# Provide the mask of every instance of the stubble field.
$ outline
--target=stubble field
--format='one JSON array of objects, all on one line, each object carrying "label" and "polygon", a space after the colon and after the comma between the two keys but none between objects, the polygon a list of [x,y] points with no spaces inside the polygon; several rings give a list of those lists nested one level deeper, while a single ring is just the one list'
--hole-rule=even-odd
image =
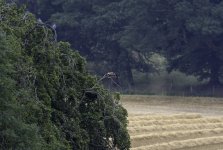
[{"label": "stubble field", "polygon": [[121,101],[124,107],[128,110],[129,116],[128,118],[129,122],[128,129],[130,134],[132,146],[131,150],[201,150],[223,150],[223,98],[213,98],[191,97],[179,97],[157,96],[126,95],[121,97]]}]

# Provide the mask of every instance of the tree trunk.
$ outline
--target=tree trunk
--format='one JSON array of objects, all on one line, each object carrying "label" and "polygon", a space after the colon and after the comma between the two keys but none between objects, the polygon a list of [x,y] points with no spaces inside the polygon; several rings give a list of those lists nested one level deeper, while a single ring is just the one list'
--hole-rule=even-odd
[{"label": "tree trunk", "polygon": [[126,70],[126,75],[130,86],[134,86],[134,81],[131,68],[129,64],[129,62],[125,62],[127,63]]},{"label": "tree trunk", "polygon": [[215,62],[212,66],[210,74],[210,77],[209,84],[214,86],[219,85],[221,84],[219,79],[219,75],[220,69],[218,64],[216,63]]},{"label": "tree trunk", "polygon": [[120,78],[119,79],[120,84],[124,87],[132,88],[133,85],[134,87],[134,81],[132,73],[132,69],[130,64],[130,60],[128,54],[128,52],[126,50],[122,49],[123,50],[118,53],[115,62],[113,59],[111,63],[112,65],[113,63],[113,70],[115,70],[118,74]]},{"label": "tree trunk", "polygon": [[121,57],[121,60],[123,65],[120,69],[122,70],[120,70],[123,74],[123,78],[127,81],[127,85],[130,89],[133,85],[134,87],[134,81],[132,73],[132,69],[130,65],[130,61],[129,59],[128,52],[126,51],[123,52],[123,57]]},{"label": "tree trunk", "polygon": [[116,67],[121,64],[116,65],[113,70],[115,70],[115,71],[118,75],[119,76],[118,81],[119,84],[124,87],[129,87],[129,88],[133,86],[134,85],[134,81],[131,68],[128,62],[122,62],[124,63],[120,65],[122,66]]}]

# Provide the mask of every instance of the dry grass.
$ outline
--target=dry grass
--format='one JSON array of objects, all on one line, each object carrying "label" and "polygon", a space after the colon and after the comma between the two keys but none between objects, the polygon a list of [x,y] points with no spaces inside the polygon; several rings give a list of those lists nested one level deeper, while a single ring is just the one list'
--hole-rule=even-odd
[{"label": "dry grass", "polygon": [[159,125],[147,126],[143,126],[139,128],[140,127],[128,127],[129,133],[134,136],[135,135],[139,135],[144,134],[157,132],[155,133],[161,133],[169,131],[182,131],[193,130],[206,129],[210,129],[223,128],[223,123],[200,123],[198,124],[182,124],[164,125]]},{"label": "dry grass", "polygon": [[[191,139],[179,141],[172,141],[168,143],[163,143],[151,145],[143,146],[130,149],[133,150],[177,150],[175,149],[182,150],[192,150],[192,148],[197,150],[212,150],[212,147],[214,147],[214,150],[222,149],[223,147],[223,136],[217,136],[215,137],[211,137],[201,138]],[[202,149],[201,148],[202,146]]]},{"label": "dry grass", "polygon": [[176,97],[142,96],[124,96],[122,100],[123,105],[126,107],[130,114],[128,118],[129,122],[128,128],[131,138],[132,146],[132,150],[201,150],[223,150],[223,99],[207,98],[188,98]]},{"label": "dry grass", "polygon": [[140,126],[138,127],[144,126],[161,125],[169,125],[173,124],[171,125],[178,124],[187,124],[204,123],[221,123],[223,122],[223,118],[200,118],[198,119],[186,119],[170,120],[172,119],[168,120],[164,120],[160,119],[162,120],[157,119],[156,121],[156,119],[152,120],[146,120],[130,121],[129,123],[129,127]]},{"label": "dry grass", "polygon": [[153,120],[157,119],[162,120],[179,119],[194,119],[201,118],[203,117],[199,114],[181,114],[168,116],[166,115],[147,115],[143,114],[145,115],[141,114],[143,115],[137,115],[133,116],[135,115],[128,117],[129,122],[130,121],[145,120]]},{"label": "dry grass", "polygon": [[194,113],[201,114],[207,116],[223,116],[223,98],[218,98],[196,97],[191,97],[159,96],[154,96],[134,95],[135,96],[129,95],[125,95],[120,98],[123,104],[123,105],[128,111],[130,115],[130,116],[134,115],[151,114],[163,114]]},{"label": "dry grass", "polygon": [[[159,104],[167,103],[172,104],[180,103],[181,104],[189,104],[191,103],[197,105],[201,105],[210,104],[212,105],[221,104],[222,106],[223,102],[223,98],[205,97],[189,97],[171,96],[157,96],[139,95],[122,95],[122,101],[134,102],[138,101],[145,102],[150,102],[152,105],[152,103],[156,105]],[[168,103],[171,102],[173,103]]]},{"label": "dry grass", "polygon": [[223,128],[218,128],[216,129],[207,129],[193,130],[179,131],[175,131],[159,133],[143,134],[141,135],[131,136],[132,143],[132,147],[135,147],[142,146],[146,143],[153,144],[161,143],[178,140],[183,140],[199,138],[205,137],[218,136],[223,136]]}]

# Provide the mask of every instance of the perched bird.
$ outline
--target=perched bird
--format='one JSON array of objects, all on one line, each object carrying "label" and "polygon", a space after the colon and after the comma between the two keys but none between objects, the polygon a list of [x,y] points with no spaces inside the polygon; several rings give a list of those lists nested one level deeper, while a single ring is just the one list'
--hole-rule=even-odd
[{"label": "perched bird", "polygon": [[40,24],[44,24],[42,20],[39,18],[38,18],[37,22]]},{"label": "perched bird", "polygon": [[51,27],[54,33],[54,37],[55,41],[57,41],[57,37],[56,26],[57,28],[56,24],[52,24],[54,25],[51,25]]},{"label": "perched bird", "polygon": [[50,27],[52,27],[52,29],[56,30],[56,24],[54,24]]},{"label": "perched bird", "polygon": [[108,78],[118,78],[118,76],[113,72],[108,72],[105,76]]},{"label": "perched bird", "polygon": [[23,20],[27,19],[27,17],[29,13],[29,11],[26,11],[23,16]]}]

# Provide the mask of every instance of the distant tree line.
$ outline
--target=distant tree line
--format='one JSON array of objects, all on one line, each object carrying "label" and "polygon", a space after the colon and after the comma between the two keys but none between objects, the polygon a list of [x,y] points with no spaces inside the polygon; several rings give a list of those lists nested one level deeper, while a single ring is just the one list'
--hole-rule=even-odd
[{"label": "distant tree line", "polygon": [[154,72],[157,68],[151,63],[150,58],[151,54],[158,53],[166,57],[168,61],[168,71],[177,70],[181,71],[189,75],[195,75],[201,80],[205,79],[209,80],[209,84],[214,85],[219,85],[222,77],[223,52],[222,48],[223,28],[222,13],[223,15],[223,4],[222,0],[133,0],[76,0],[69,1],[65,0],[39,0],[35,1],[25,0],[18,0],[28,5],[28,9],[36,14],[37,17],[49,22],[57,24],[57,30],[59,33],[59,39],[71,41],[72,47],[78,50],[90,61],[93,61],[96,65],[95,69],[100,75],[100,70],[97,70],[98,67],[105,70],[110,70],[118,73],[123,82],[127,81],[128,84],[133,85],[132,68],[142,72]]},{"label": "distant tree line", "polygon": [[85,68],[86,61],[81,57],[77,51],[71,49],[69,43],[63,42],[57,42],[54,26],[51,26],[35,18],[33,14],[27,11],[23,7],[19,7],[14,3],[7,3],[3,0],[0,0],[0,150],[64,150],[68,149],[79,150],[85,150],[89,149],[94,150],[115,149],[130,149],[130,141],[127,129],[127,111],[119,104],[118,100],[120,99],[118,94],[112,95],[106,90],[102,88],[97,79],[88,74]]}]

